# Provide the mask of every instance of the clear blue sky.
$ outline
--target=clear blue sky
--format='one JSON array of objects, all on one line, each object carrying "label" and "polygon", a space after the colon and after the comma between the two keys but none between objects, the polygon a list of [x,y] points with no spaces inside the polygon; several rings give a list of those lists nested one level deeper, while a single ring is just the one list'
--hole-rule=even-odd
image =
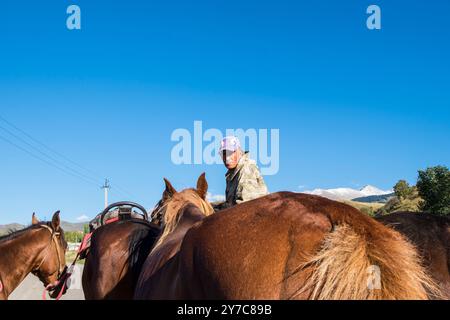
[{"label": "clear blue sky", "polygon": [[[178,127],[192,130],[193,120],[202,120],[205,128],[280,128],[280,170],[277,175],[265,177],[271,191],[337,187],[341,186],[358,187],[369,184],[388,189],[401,177],[414,184],[418,169],[440,164],[449,166],[450,114],[450,3],[446,1],[330,1],[255,1],[251,0],[201,1],[101,1],[74,0],[32,1],[7,0],[0,3],[0,115],[37,139],[89,170],[86,175],[97,175],[98,182],[90,183],[57,170],[0,139],[0,223],[19,222],[27,224],[34,210],[42,219],[60,208],[64,220],[74,221],[81,215],[93,216],[103,208],[103,195],[99,187],[103,177],[110,177],[113,188],[112,200],[131,199],[151,208],[160,197],[163,187],[162,176],[169,178],[177,188],[193,186],[199,173],[206,170],[212,194],[224,193],[224,168],[218,165],[174,165],[170,158],[172,131]],[[382,9],[382,31],[369,31],[366,27],[366,7],[374,2]],[[82,31],[69,31],[66,27],[66,7],[71,4],[80,5],[82,13]],[[28,148],[0,129],[0,135]],[[133,195],[119,194],[116,184]]]}]

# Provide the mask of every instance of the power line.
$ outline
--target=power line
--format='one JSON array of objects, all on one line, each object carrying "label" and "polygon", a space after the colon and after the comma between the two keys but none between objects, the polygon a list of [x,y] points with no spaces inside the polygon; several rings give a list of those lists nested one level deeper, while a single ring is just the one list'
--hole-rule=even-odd
[{"label": "power line", "polygon": [[119,192],[123,194],[132,197],[130,198],[135,198],[137,197],[133,194],[127,191],[121,187],[116,183],[114,183],[115,187]]},{"label": "power line", "polygon": [[31,156],[45,163],[50,166],[55,168],[65,173],[80,179],[90,184],[97,186],[98,185],[89,180],[87,180],[81,176],[76,175],[71,172],[64,169],[38,156],[22,147],[18,145],[6,138],[0,135],[0,139],[1,139]]},{"label": "power line", "polygon": [[9,121],[0,115],[0,120],[1,120],[6,123],[10,126],[24,135],[34,142],[40,145],[49,151],[64,159],[69,162],[83,170],[87,171],[96,176],[100,177],[101,176],[97,173],[89,169],[88,169],[69,158],[51,148],[45,144],[36,139],[32,136]]},{"label": "power line", "polygon": [[[17,139],[21,141],[41,154],[50,159],[57,164],[69,170],[75,174],[83,177],[97,184],[100,179],[101,179],[99,174],[81,165],[57,151],[51,148],[44,143],[38,140],[23,130],[0,115],[0,120],[24,135],[35,143],[39,145],[61,158],[83,170],[90,173],[90,175],[85,174],[68,166],[63,162],[57,159],[33,145],[28,142],[19,136],[13,133],[9,130],[5,128],[0,126],[0,128]],[[119,193],[130,196],[133,198],[137,198],[133,194],[129,192],[122,187],[116,184],[117,189]],[[26,151],[22,148],[19,148],[23,151]],[[116,191],[112,193],[117,194]]]},{"label": "power line", "polygon": [[65,164],[51,156],[44,152],[43,152],[37,148],[9,130],[1,126],[0,125],[0,129],[2,129],[15,138],[19,140],[30,147],[35,150],[42,155],[53,161],[55,164],[59,165],[72,172],[78,175],[90,180],[95,183],[97,182],[96,179],[92,179],[92,177],[90,177],[71,168],[65,165]]},{"label": "power line", "polygon": [[[15,143],[1,135],[0,134],[0,139],[8,143],[18,149],[24,152],[30,156],[41,161],[50,166],[62,172],[72,176],[73,177],[80,179],[84,182],[94,186],[98,187],[98,184],[90,179],[86,179],[85,177],[74,172],[69,171],[58,165],[49,161],[44,158],[43,158]],[[111,191],[114,195],[120,196],[120,193],[114,192],[116,191]]]}]

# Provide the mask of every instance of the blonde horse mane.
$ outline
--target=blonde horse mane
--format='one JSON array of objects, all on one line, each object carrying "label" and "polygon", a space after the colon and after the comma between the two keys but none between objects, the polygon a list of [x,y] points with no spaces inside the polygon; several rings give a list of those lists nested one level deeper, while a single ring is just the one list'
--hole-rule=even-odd
[{"label": "blonde horse mane", "polygon": [[177,227],[181,217],[182,209],[188,204],[193,204],[198,207],[201,212],[206,216],[208,216],[214,213],[214,210],[210,203],[199,195],[195,189],[191,188],[192,189],[186,189],[180,192],[175,193],[172,198],[166,201],[160,210],[164,210],[163,217],[163,230],[159,238],[152,251],[152,252],[162,244],[165,240]]}]

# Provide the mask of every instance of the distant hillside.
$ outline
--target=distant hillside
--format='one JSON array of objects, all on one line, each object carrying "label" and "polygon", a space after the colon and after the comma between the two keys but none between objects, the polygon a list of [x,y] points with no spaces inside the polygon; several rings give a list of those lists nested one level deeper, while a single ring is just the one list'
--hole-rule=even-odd
[{"label": "distant hillside", "polygon": [[72,223],[70,222],[62,221],[61,225],[64,231],[78,231],[83,232],[84,228],[84,225],[88,224],[88,222],[78,223]]},{"label": "distant hillside", "polygon": [[373,195],[364,197],[360,197],[352,199],[352,201],[367,203],[384,203],[388,202],[391,198],[395,197],[395,194],[393,193],[388,193],[390,194],[378,195]]},{"label": "distant hillside", "polygon": [[412,193],[408,197],[404,199],[400,199],[395,196],[388,200],[384,206],[377,210],[376,214],[381,215],[388,214],[399,211],[403,211],[420,212],[420,205],[423,200],[418,194],[417,188],[414,188]]},{"label": "distant hillside", "polygon": [[24,226],[20,224],[15,223],[11,223],[13,224],[0,225],[0,236],[2,236],[10,233],[21,229],[25,227]]},{"label": "distant hillside", "polygon": [[[13,224],[0,225],[0,236],[5,235],[12,232],[25,228],[26,226],[21,224],[15,223],[11,223]],[[64,231],[78,231],[83,232],[85,223],[74,223],[63,221],[62,220],[61,225]]]},{"label": "distant hillside", "polygon": [[371,203],[363,202],[359,202],[348,200],[341,200],[341,202],[345,203],[354,207],[359,210],[365,214],[370,216],[374,216],[375,214],[383,205],[382,203],[375,203],[377,202]]}]

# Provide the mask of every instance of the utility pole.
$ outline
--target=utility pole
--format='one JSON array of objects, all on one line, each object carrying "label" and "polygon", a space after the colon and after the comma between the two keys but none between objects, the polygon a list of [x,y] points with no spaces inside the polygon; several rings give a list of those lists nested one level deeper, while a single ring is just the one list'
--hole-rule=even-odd
[{"label": "utility pole", "polygon": [[108,192],[111,187],[109,183],[109,180],[107,179],[105,179],[105,183],[104,184],[101,188],[102,189],[104,189],[104,199],[105,209],[108,205]]}]

